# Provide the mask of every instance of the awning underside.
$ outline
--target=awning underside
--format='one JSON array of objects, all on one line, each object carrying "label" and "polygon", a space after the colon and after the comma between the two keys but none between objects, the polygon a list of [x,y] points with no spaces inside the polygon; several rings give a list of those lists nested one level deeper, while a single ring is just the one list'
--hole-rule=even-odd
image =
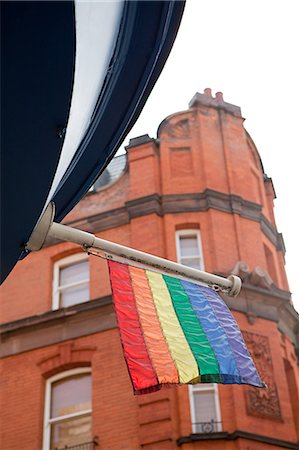
[{"label": "awning underside", "polygon": [[138,117],[165,63],[175,38],[184,8],[184,1],[63,2],[1,2],[1,50],[2,54],[1,75],[2,84],[1,115],[1,282],[7,277],[19,258],[42,212],[49,201],[54,201],[56,206],[56,221],[60,221],[84,195],[112,158]]}]

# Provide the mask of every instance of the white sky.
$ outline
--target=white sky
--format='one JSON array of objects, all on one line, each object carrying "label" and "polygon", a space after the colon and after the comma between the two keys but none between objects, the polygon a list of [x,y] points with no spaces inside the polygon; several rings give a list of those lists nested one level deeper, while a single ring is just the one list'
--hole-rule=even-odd
[{"label": "white sky", "polygon": [[298,179],[299,175],[297,165],[299,148],[298,119],[299,95],[299,70],[298,66],[299,36],[298,18],[299,0],[187,0],[186,6],[181,26],[171,54],[163,71],[138,121],[124,142],[126,146],[129,139],[147,133],[152,137],[156,137],[157,126],[168,115],[188,108],[188,103],[196,92],[203,92],[204,88],[211,87],[213,92],[223,91],[225,100],[241,107],[246,127],[254,141],[261,156],[266,174],[272,178],[276,192],[275,212],[278,231],[283,233],[286,249],[286,268],[295,307],[299,312],[299,289],[296,284],[297,270],[298,233],[296,223],[299,219],[297,210]]}]

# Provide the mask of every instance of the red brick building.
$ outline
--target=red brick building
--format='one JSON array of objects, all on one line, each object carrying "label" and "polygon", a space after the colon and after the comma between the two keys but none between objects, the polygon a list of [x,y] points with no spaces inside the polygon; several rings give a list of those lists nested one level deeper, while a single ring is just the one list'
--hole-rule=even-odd
[{"label": "red brick building", "polygon": [[183,386],[163,389],[157,393],[134,397],[123,356],[113,309],[106,263],[103,259],[87,255],[77,245],[47,240],[44,248],[19,263],[1,288],[1,369],[2,373],[1,396],[1,450],[93,449],[114,450],[157,450],[181,448],[185,450],[233,449],[252,450],[297,449],[299,440],[299,324],[298,315],[292,306],[284,265],[284,246],[281,234],[277,232],[273,211],[274,190],[271,179],[265,174],[257,149],[244,127],[240,108],[224,101],[220,92],[213,98],[209,89],[203,94],[195,94],[187,110],[171,115],[159,125],[157,140],[146,135],[130,140],[126,154],[114,159],[88,194],[65,219],[65,223],[113,241],[163,257],[225,276],[233,272],[243,279],[241,294],[235,299],[223,296],[237,320],[260,373],[269,388],[261,389],[245,386],[200,385],[190,388]]}]

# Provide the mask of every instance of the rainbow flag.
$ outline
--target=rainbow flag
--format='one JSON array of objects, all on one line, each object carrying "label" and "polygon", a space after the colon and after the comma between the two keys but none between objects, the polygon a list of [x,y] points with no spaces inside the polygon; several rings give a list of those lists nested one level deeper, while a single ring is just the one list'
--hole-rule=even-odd
[{"label": "rainbow flag", "polygon": [[131,266],[113,261],[108,261],[110,278],[116,315],[125,358],[135,394],[142,394],[156,391],[164,385],[177,384],[215,383],[232,384],[248,384],[259,387],[264,387],[242,337],[239,327],[221,297],[213,289],[167,275]]}]

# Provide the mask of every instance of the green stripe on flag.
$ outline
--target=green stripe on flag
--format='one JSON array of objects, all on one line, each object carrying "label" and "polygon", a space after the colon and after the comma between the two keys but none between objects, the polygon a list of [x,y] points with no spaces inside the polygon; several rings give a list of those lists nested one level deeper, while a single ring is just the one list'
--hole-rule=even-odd
[{"label": "green stripe on flag", "polygon": [[219,368],[216,357],[203,329],[194,312],[188,296],[179,279],[171,277],[167,275],[163,275],[164,279],[172,300],[174,308],[188,343],[198,365],[202,382],[222,382],[219,373]]}]

